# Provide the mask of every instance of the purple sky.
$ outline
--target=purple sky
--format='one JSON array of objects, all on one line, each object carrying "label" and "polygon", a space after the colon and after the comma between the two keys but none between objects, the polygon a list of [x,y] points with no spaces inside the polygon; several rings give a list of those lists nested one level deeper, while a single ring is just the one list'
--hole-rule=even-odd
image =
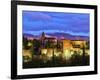
[{"label": "purple sky", "polygon": [[90,16],[89,14],[83,13],[69,13],[65,12],[67,13],[57,12],[44,12],[28,11],[23,11],[22,14],[23,33],[33,34],[34,35],[38,35],[42,33],[42,32],[49,33],[53,33],[57,32],[66,33],[73,35],[85,36],[89,36],[89,29],[90,23],[89,25],[90,19],[89,21]]}]

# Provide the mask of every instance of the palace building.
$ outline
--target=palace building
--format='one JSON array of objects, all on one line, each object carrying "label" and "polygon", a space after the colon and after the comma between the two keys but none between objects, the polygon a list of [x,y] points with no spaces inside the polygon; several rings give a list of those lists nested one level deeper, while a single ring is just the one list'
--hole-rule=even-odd
[{"label": "palace building", "polygon": [[[49,36],[47,35],[43,32],[40,37],[41,38],[35,39],[30,39],[34,41],[34,40],[38,40],[40,46],[36,48],[36,46],[32,46],[35,48],[40,51],[39,53],[41,53],[39,55],[43,56],[44,59],[52,59],[53,56],[59,57],[63,57],[65,59],[69,59],[73,54],[78,53],[80,55],[84,54],[83,53],[83,48],[84,48],[86,53],[87,53],[88,56],[89,54],[89,49],[86,49],[87,43],[86,45],[87,41],[88,40],[82,40],[77,38],[76,40],[73,40],[61,38],[58,39],[57,37],[53,36]],[[37,52],[35,50],[35,53],[37,53],[38,55],[38,50]]]}]

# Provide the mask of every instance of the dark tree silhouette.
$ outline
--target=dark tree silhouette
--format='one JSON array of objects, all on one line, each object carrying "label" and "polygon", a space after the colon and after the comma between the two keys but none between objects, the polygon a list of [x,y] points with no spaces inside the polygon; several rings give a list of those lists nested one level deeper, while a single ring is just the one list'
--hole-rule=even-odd
[{"label": "dark tree silhouette", "polygon": [[27,47],[28,43],[27,37],[26,39],[23,35],[23,47],[24,49],[28,49],[28,45]]},{"label": "dark tree silhouette", "polygon": [[83,66],[85,63],[85,45],[83,43],[82,52],[83,50],[82,60]]},{"label": "dark tree silhouette", "polygon": [[86,43],[86,48],[89,49],[90,47],[90,42],[88,40]]},{"label": "dark tree silhouette", "polygon": [[40,52],[40,48],[41,44],[39,40],[34,39],[33,42],[33,54],[36,55],[40,55],[41,53]]}]

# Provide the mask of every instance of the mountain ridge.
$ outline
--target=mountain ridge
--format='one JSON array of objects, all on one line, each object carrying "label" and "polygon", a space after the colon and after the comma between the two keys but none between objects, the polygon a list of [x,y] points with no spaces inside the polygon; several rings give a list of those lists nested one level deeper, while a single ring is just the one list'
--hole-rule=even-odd
[{"label": "mountain ridge", "polygon": [[[54,32],[56,33],[45,33],[45,36],[47,36],[47,35],[51,37],[56,37],[58,39],[62,39],[63,37],[63,39],[76,40],[89,40],[89,36],[81,36],[73,35],[66,33]],[[27,37],[40,38],[42,34],[38,35],[36,35],[24,33],[23,36],[26,37]]]}]

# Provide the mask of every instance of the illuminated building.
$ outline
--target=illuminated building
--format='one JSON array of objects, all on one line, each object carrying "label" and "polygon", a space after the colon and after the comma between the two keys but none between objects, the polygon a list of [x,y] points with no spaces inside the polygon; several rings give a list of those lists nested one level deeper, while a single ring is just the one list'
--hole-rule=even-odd
[{"label": "illuminated building", "polygon": [[[41,55],[44,61],[47,60],[51,60],[54,56],[57,57],[61,57],[66,60],[70,59],[72,55],[78,53],[79,55],[83,55],[83,48],[86,50],[84,50],[87,56],[88,54],[89,56],[90,51],[89,48],[86,48],[87,44],[85,44],[89,41],[85,40],[82,40],[78,38],[74,40],[68,39],[63,38],[65,37],[61,38],[57,39],[57,38],[53,36],[49,36],[47,35],[43,32],[40,38],[37,39],[33,39],[33,43],[35,40],[37,40],[37,44],[38,42],[40,46],[37,46],[37,49],[36,46],[32,43],[30,42],[28,42],[28,46],[33,46],[34,50],[34,56],[36,52],[36,55],[37,53],[39,57]],[[26,54],[25,51],[24,53]],[[88,44],[89,46],[89,43]]]}]

